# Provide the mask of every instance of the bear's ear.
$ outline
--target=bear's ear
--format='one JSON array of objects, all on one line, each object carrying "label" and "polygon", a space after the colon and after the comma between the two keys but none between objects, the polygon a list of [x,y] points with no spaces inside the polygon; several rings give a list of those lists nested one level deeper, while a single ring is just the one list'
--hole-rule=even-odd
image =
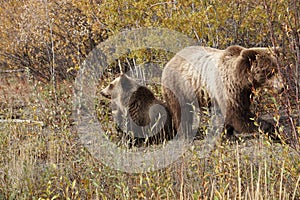
[{"label": "bear's ear", "polygon": [[120,77],[120,82],[123,89],[126,90],[130,89],[132,86],[132,81],[126,74],[122,74]]},{"label": "bear's ear", "polygon": [[128,84],[129,83],[129,79],[127,75],[122,73],[121,72],[120,78],[120,82],[122,86]]},{"label": "bear's ear", "polygon": [[237,68],[240,74],[242,75],[248,74],[248,73],[251,69],[252,64],[257,58],[258,52],[256,50],[250,49],[245,49],[240,52],[240,55],[237,62]]},{"label": "bear's ear", "polygon": [[[242,77],[240,78],[243,79],[243,82],[247,82],[253,77],[249,74],[251,74],[252,67],[254,62],[256,61],[258,53],[256,50],[250,49],[245,49],[241,51],[239,56],[238,56],[236,64],[237,74],[238,77]],[[251,80],[250,81],[251,83]]]},{"label": "bear's ear", "polygon": [[276,53],[277,55],[280,51],[280,48],[249,48],[251,49],[246,49],[242,51],[241,50],[241,55],[243,62],[244,63],[248,65],[248,70],[250,66],[250,72],[252,69],[252,67],[256,68],[254,67],[266,68],[271,65],[272,66],[276,65],[277,61],[276,60]]},{"label": "bear's ear", "polygon": [[251,60],[255,60],[257,59],[257,55],[263,55],[269,57],[274,56],[279,53],[282,52],[282,48],[278,47],[268,47],[264,48],[258,47],[260,48],[254,48],[246,49],[242,51],[241,52],[241,56],[242,56]]},{"label": "bear's ear", "polygon": [[256,50],[252,49],[244,49],[246,50],[242,50],[240,55],[242,56],[242,59],[246,59],[244,60],[249,62],[250,65],[251,61],[252,61],[256,60],[256,56],[259,54]]},{"label": "bear's ear", "polygon": [[[267,48],[250,48],[252,49],[248,49],[242,50],[240,56],[242,68],[247,71],[247,70],[252,71],[254,66],[254,69],[257,64],[257,61],[264,56],[265,58],[268,53],[269,52]],[[256,64],[254,64],[255,62]]]},{"label": "bear's ear", "polygon": [[242,50],[246,49],[242,47],[237,45],[233,45],[235,46],[229,46],[225,51],[225,56],[232,56],[230,57],[235,56],[239,56]]}]

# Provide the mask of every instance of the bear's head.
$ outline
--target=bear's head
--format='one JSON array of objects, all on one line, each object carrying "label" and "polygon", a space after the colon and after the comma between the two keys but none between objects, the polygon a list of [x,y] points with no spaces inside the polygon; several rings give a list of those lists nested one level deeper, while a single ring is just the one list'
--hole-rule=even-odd
[{"label": "bear's head", "polygon": [[[169,129],[169,126],[171,126],[170,115],[168,108],[159,100],[155,98],[154,93],[146,87],[142,85],[138,84],[138,81],[130,77],[125,74],[121,74],[120,76],[115,79],[105,88],[100,92],[101,95],[111,100],[112,109],[112,113],[118,125],[118,129],[133,134],[134,137],[138,138],[142,138],[151,137],[163,130],[165,126]],[[167,131],[171,132],[170,130]]]},{"label": "bear's head", "polygon": [[273,52],[268,48],[252,48],[248,49],[245,49],[241,51],[238,59],[237,66],[239,70],[237,75],[242,78],[245,83],[250,87],[258,88],[262,86],[269,87],[273,88],[277,90],[277,92],[282,92],[284,88],[282,77],[278,73],[278,65],[277,60]]},{"label": "bear's head", "polygon": [[125,74],[121,74],[120,76],[115,79],[105,88],[100,92],[100,94],[107,98],[112,99],[112,100],[117,98],[126,93],[135,91],[138,87],[139,86],[137,82],[136,81]]},{"label": "bear's head", "polygon": [[140,86],[136,81],[125,74],[121,74],[120,76],[115,79],[105,88],[100,92],[100,94],[107,98],[112,100],[113,104],[112,106],[113,106],[114,111],[119,110],[123,112],[125,111],[125,107],[127,107],[130,99],[130,97],[134,91],[136,91],[139,86]]}]

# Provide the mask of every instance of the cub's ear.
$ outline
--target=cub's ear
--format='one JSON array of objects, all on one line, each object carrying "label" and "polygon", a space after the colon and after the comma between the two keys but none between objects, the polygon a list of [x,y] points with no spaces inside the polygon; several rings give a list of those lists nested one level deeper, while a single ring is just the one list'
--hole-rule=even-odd
[{"label": "cub's ear", "polygon": [[122,86],[128,84],[129,80],[128,76],[125,74],[121,73],[120,77],[120,81]]},{"label": "cub's ear", "polygon": [[129,79],[131,78],[126,75],[126,74],[122,74],[124,75],[120,76],[120,81],[121,85],[124,90],[128,90],[133,87],[133,83],[132,82],[133,80]]}]

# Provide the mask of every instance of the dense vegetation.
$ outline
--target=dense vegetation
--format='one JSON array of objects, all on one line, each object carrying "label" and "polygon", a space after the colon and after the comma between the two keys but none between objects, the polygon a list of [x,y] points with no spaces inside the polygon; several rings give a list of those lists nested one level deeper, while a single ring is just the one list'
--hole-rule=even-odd
[{"label": "dense vegetation", "polygon": [[[113,1],[107,0],[65,0],[61,1],[47,0],[42,1],[32,0],[0,0],[0,121],[0,199],[300,199],[300,158],[299,79],[300,71],[300,2],[296,0],[283,1],[229,0],[218,1],[210,0],[197,1],[191,0],[184,1],[124,0]],[[133,174],[115,170],[93,158],[79,141],[72,119],[72,85],[82,63],[93,49],[102,42],[122,32],[139,28],[152,28],[154,27],[176,31],[194,39],[200,45],[222,48],[235,44],[247,47],[270,47],[279,46],[283,49],[278,56],[280,72],[284,79],[286,88],[285,92],[280,96],[258,91],[253,101],[258,115],[265,109],[277,123],[282,137],[288,144],[276,144],[262,136],[257,139],[231,144],[220,140],[209,156],[199,157],[198,153],[203,140],[194,141],[189,151],[178,160],[166,168],[150,172]],[[160,50],[141,49],[124,55],[110,65],[106,73],[106,77],[112,77],[123,68],[148,62],[157,63],[162,67],[174,54]],[[110,117],[103,117],[101,121],[112,122]],[[279,116],[284,118],[283,122],[279,122]],[[104,80],[101,85],[108,84]]]}]

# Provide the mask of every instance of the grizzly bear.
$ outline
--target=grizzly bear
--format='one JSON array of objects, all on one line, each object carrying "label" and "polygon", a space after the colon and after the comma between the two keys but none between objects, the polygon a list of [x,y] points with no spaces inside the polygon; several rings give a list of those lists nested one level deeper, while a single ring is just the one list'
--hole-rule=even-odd
[{"label": "grizzly bear", "polygon": [[[224,127],[229,134],[245,132],[249,133],[258,131],[258,127],[253,120],[255,116],[250,110],[251,101],[250,96],[254,88],[264,87],[268,85],[279,86],[279,91],[283,88],[278,75],[277,61],[273,52],[267,48],[244,48],[240,46],[231,46],[224,50],[206,47],[196,46],[190,46],[177,53],[166,65],[163,71],[162,76],[163,95],[170,110],[176,129],[183,128],[183,124],[191,124],[193,119],[192,113],[194,112],[191,104],[198,104],[200,107],[209,105],[213,106],[220,112],[224,119]],[[274,131],[274,125],[258,117],[257,121],[263,131],[272,134]],[[184,131],[190,131],[190,129],[184,129]]]},{"label": "grizzly bear", "polygon": [[149,144],[159,143],[165,140],[169,140],[174,136],[173,131],[170,112],[166,105],[156,98],[152,92],[146,87],[138,84],[136,80],[124,74],[122,74],[114,80],[105,88],[99,93],[110,100],[111,100],[112,108],[112,112],[118,125],[118,129],[132,136],[133,144],[138,145],[145,142]]}]

